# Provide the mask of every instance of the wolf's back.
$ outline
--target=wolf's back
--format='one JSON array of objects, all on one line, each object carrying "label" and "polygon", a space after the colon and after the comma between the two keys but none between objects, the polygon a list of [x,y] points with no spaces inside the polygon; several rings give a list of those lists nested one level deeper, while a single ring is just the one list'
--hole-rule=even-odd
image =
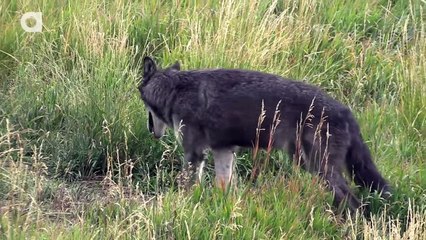
[{"label": "wolf's back", "polygon": [[[319,124],[324,107],[327,118],[335,126],[343,129],[340,112],[348,108],[329,96],[325,92],[314,86],[302,82],[284,78],[276,75],[254,71],[240,70],[216,69],[214,70],[180,71],[180,82],[183,86],[177,89],[188,89],[193,92],[189,98],[179,93],[179,97],[194,99],[195,95],[199,102],[188,107],[192,113],[195,108],[200,118],[194,121],[203,123],[212,137],[222,144],[234,144],[247,147],[251,147],[256,138],[256,130],[259,124],[259,117],[264,109],[265,117],[262,121],[262,128],[266,129],[260,133],[260,147],[266,147],[269,140],[269,129],[273,123],[277,107],[282,120],[278,128],[283,129],[287,136],[294,136],[301,118],[305,119],[308,113],[316,115],[311,124]],[[192,118],[195,114],[187,114]],[[181,109],[183,104],[177,105]]]}]

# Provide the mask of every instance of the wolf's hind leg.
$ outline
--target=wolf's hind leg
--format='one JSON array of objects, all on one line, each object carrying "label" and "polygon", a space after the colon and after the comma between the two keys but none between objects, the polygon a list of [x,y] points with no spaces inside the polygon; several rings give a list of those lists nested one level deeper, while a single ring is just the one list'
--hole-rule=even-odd
[{"label": "wolf's hind leg", "polygon": [[233,163],[234,157],[232,149],[212,149],[214,160],[215,167],[216,181],[217,186],[223,190],[226,190],[231,180],[233,167]]},{"label": "wolf's hind leg", "polygon": [[382,197],[387,198],[391,197],[391,188],[387,181],[383,177],[379,172],[376,166],[373,161],[369,150],[366,144],[362,140],[362,138],[360,134],[352,137],[352,143],[347,155],[346,160],[347,167],[351,177],[353,177],[356,184],[363,187],[368,189],[372,192],[377,191],[381,194]]},{"label": "wolf's hind leg", "polygon": [[361,203],[359,199],[353,194],[347,183],[345,178],[343,177],[341,173],[332,171],[324,174],[320,174],[322,178],[327,182],[327,186],[334,196],[333,204],[339,211],[343,210],[346,205],[349,209],[353,214],[360,206],[361,208]]},{"label": "wolf's hind leg", "polygon": [[286,146],[285,144],[284,150],[287,151],[288,155],[293,162],[293,164],[299,167],[304,170],[308,170],[306,166],[306,161],[308,157],[303,149],[299,150],[296,149],[296,144],[298,143],[293,142],[289,142]]},{"label": "wolf's hind leg", "polygon": [[346,180],[343,176],[343,169],[349,143],[344,137],[339,136],[339,132],[335,132],[335,135],[333,135],[328,139],[324,137],[315,141],[311,142],[305,140],[303,148],[305,152],[309,153],[308,170],[313,173],[319,174],[320,177],[325,180],[328,188],[334,195],[333,205],[340,211],[346,206],[354,213],[361,205],[360,201],[352,192]]},{"label": "wolf's hind leg", "polygon": [[332,192],[334,196],[333,205],[337,208],[339,212],[343,210],[346,205],[353,214],[357,209],[361,207],[361,203],[359,199],[353,194],[346,180],[342,174],[342,168],[340,162],[344,159],[345,155],[345,151],[340,150],[337,146],[332,146],[329,151],[328,155],[329,154],[323,162],[319,163],[319,169],[318,173],[326,182],[328,189]]}]

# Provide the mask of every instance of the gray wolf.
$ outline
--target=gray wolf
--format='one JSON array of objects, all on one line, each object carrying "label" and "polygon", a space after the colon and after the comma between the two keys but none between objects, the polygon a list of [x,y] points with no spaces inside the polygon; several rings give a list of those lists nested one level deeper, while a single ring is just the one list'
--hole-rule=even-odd
[{"label": "gray wolf", "polygon": [[362,138],[359,127],[349,108],[331,97],[317,87],[298,81],[287,79],[271,74],[253,71],[233,69],[214,69],[181,71],[179,63],[160,70],[151,58],[145,57],[143,63],[143,78],[138,88],[148,113],[148,128],[158,139],[164,134],[166,127],[174,129],[175,133],[180,132],[182,146],[184,150],[184,156],[194,176],[200,177],[204,163],[203,153],[205,149],[210,149],[214,159],[216,183],[220,187],[226,189],[231,179],[235,147],[251,148],[256,147],[282,149],[288,152],[293,159],[297,159],[302,168],[319,175],[334,194],[334,206],[348,205],[350,210],[356,210],[361,206],[361,202],[352,192],[343,174],[346,169],[356,184],[374,191],[390,193],[390,186],[380,174],[373,162],[368,148]]}]

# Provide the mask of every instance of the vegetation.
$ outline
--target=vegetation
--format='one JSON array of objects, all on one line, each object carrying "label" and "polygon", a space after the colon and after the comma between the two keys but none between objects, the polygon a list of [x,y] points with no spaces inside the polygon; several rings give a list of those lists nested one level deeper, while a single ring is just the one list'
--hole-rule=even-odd
[{"label": "vegetation", "polygon": [[[13,239],[216,239],[331,239],[422,239],[426,234],[426,61],[426,2],[421,0],[285,1],[228,0],[224,1],[154,0],[75,1],[7,0],[0,4],[0,238]],[[301,171],[281,152],[273,152],[265,169],[255,183],[249,181],[254,162],[249,151],[239,153],[233,187],[227,194],[212,187],[212,163],[210,158],[204,182],[190,191],[179,190],[177,179],[182,168],[182,151],[172,134],[156,142],[146,130],[146,116],[136,88],[140,80],[141,56],[152,54],[163,67],[179,59],[184,69],[225,67],[260,70],[310,82],[319,86],[352,108],[360,123],[362,131],[380,170],[394,188],[392,199],[384,202],[378,196],[360,192],[366,202],[371,202],[374,214],[366,217],[358,215],[344,219],[334,214],[330,205],[332,198],[319,179]],[[25,33],[18,22],[22,13],[39,10],[43,15],[43,33]],[[258,160],[269,158],[266,152]]]}]

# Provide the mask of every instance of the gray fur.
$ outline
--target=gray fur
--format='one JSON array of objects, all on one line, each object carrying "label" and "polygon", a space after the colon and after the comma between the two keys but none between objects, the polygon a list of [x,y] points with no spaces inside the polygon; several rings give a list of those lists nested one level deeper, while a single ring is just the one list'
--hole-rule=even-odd
[{"label": "gray fur", "polygon": [[[272,147],[286,150],[295,161],[307,170],[320,175],[334,194],[334,204],[338,206],[346,202],[352,211],[361,206],[360,202],[352,193],[342,173],[346,169],[353,175],[356,184],[379,191],[389,192],[389,186],[379,173],[372,160],[368,149],[362,139],[358,125],[349,108],[338,102],[316,87],[302,82],[283,78],[279,76],[260,72],[234,69],[216,69],[181,71],[178,63],[166,69],[159,70],[151,58],[147,57],[144,60],[144,78],[139,88],[142,98],[152,118],[150,129],[158,138],[163,133],[162,122],[172,129],[179,125],[182,136],[182,143],[187,161],[197,169],[203,161],[203,151],[210,148],[214,153],[217,182],[226,179],[225,188],[229,181],[226,171],[227,167],[231,168],[233,159],[232,148],[239,147],[253,148],[256,141],[256,131],[262,108],[266,111],[258,140],[258,147],[267,148],[272,135]],[[274,116],[278,116],[279,123],[274,122]]]}]

